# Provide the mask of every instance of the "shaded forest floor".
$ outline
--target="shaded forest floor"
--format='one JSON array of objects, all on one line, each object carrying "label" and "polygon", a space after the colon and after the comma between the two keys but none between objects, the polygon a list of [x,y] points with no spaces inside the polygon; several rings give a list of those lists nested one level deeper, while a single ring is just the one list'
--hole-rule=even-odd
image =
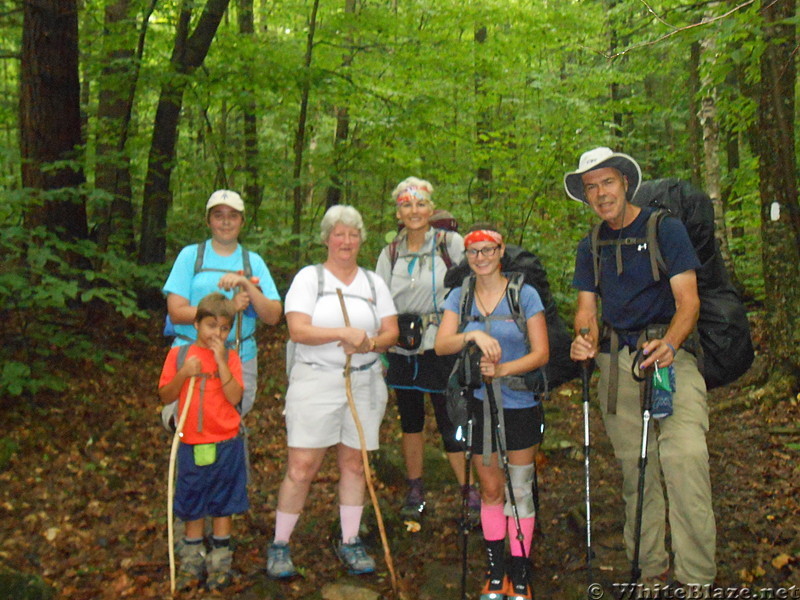
[{"label": "shaded forest floor", "polygon": [[[119,324],[98,329],[98,339],[124,353],[125,360],[108,365],[113,373],[89,368],[73,374],[66,393],[28,400],[0,399],[0,451],[13,454],[0,474],[0,574],[12,570],[42,577],[55,591],[55,597],[72,600],[169,597],[166,522],[166,478],[170,438],[160,425],[156,383],[166,351],[162,338],[140,332],[132,343]],[[711,430],[708,436],[718,533],[718,583],[727,587],[761,588],[800,585],[800,403],[797,398],[760,397],[752,375],[711,394]],[[261,330],[260,391],[255,410],[248,418],[253,479],[250,489],[251,511],[235,521],[236,567],[242,575],[223,597],[247,600],[258,598],[293,599],[360,597],[351,588],[338,597],[328,584],[355,585],[368,597],[391,598],[391,589],[371,508],[366,511],[364,536],[380,566],[377,575],[360,578],[347,577],[330,548],[338,527],[335,464],[327,459],[293,538],[293,556],[303,575],[290,582],[273,582],[265,577],[265,545],[271,540],[277,489],[284,472],[285,440],[282,415],[284,328]],[[458,492],[429,422],[425,478],[431,512],[421,533],[407,533],[395,514],[404,492],[397,413],[391,405],[382,430],[383,449],[372,457],[378,494],[403,597],[422,600],[460,598],[461,546],[456,519],[460,510]],[[586,597],[582,403],[577,381],[556,391],[547,408],[548,433],[539,464],[541,527],[533,549],[536,597],[570,600]],[[592,516],[594,547],[593,576],[611,598],[612,582],[626,582],[630,568],[621,544],[622,511],[619,474],[595,406],[592,410]],[[468,536],[469,596],[476,599],[484,557],[478,530]],[[187,598],[214,597],[197,590],[181,595]],[[3,587],[0,576],[0,598],[12,597]]]}]

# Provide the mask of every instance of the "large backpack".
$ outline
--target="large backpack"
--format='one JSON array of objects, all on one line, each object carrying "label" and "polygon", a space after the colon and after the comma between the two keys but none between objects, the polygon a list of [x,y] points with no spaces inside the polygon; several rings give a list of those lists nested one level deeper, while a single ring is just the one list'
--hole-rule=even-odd
[{"label": "large backpack", "polygon": [[[548,334],[549,348],[549,361],[541,370],[549,388],[554,388],[579,376],[579,365],[571,359],[569,355],[572,337],[564,321],[561,317],[551,292],[546,272],[540,259],[532,252],[512,244],[506,244],[504,257],[501,261],[501,268],[509,277],[509,285],[507,291],[507,298],[512,311],[512,317],[528,343],[527,327],[519,305],[519,289],[523,282],[529,284],[537,290],[543,305]],[[465,258],[460,264],[450,269],[445,278],[445,286],[452,288],[462,285],[471,271]],[[471,310],[471,301],[465,297],[462,289],[462,301],[469,301],[469,310]],[[523,280],[519,281],[515,273],[521,274]]]},{"label": "large backpack", "polygon": [[[754,354],[746,310],[737,292],[731,283],[714,236],[714,210],[710,197],[687,182],[673,178],[642,182],[632,202],[638,206],[655,208],[648,222],[646,240],[619,240],[618,244],[647,242],[650,253],[653,277],[657,282],[667,271],[661,254],[657,234],[659,224],[666,216],[674,216],[683,222],[702,266],[696,270],[700,308],[697,330],[700,348],[694,348],[708,389],[731,383],[747,371],[753,362]],[[598,257],[599,223],[593,230],[591,236],[594,261],[595,283],[599,283]]]}]

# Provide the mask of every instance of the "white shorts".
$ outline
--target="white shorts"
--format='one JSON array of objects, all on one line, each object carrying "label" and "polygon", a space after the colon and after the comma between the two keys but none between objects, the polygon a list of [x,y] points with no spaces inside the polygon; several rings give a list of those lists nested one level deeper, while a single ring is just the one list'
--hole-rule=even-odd
[{"label": "white shorts", "polygon": [[[343,371],[322,369],[303,363],[296,362],[292,369],[286,396],[285,416],[288,446],[299,448],[326,448],[341,443],[355,449],[361,448],[357,429],[348,404]],[[367,450],[377,450],[379,446],[379,428],[385,412],[388,394],[382,375],[380,361],[365,371],[352,371],[351,376],[352,393],[364,434]]]}]

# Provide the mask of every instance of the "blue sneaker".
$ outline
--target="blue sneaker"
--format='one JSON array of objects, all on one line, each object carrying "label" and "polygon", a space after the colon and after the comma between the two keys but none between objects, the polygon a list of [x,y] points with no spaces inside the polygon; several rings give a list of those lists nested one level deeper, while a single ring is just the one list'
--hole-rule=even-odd
[{"label": "blue sneaker", "polygon": [[335,549],[337,555],[348,568],[349,573],[355,575],[369,574],[375,571],[375,560],[367,554],[362,541],[357,537],[353,537],[349,543],[337,542]]},{"label": "blue sneaker", "polygon": [[290,549],[287,543],[283,542],[277,542],[269,545],[267,551],[267,572],[268,576],[274,579],[287,579],[296,576],[297,572],[291,559]]}]

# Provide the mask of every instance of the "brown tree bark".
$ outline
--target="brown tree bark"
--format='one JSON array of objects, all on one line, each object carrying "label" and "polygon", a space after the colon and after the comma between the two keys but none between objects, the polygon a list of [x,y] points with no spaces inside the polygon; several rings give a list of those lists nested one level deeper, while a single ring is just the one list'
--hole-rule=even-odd
[{"label": "brown tree bark", "polygon": [[[243,107],[244,149],[244,161],[245,183],[243,187],[245,201],[249,205],[253,223],[257,220],[258,210],[262,202],[263,190],[259,174],[260,154],[258,142],[257,107],[255,96],[255,90],[251,86],[248,90],[248,97]],[[254,13],[253,0],[239,0],[239,13],[238,18],[239,30],[242,35],[251,39],[254,37]],[[255,64],[251,68],[257,68]]]},{"label": "brown tree bark", "polygon": [[766,331],[772,362],[773,374],[789,374],[796,384],[800,365],[797,349],[800,339],[800,208],[798,204],[798,187],[794,128],[796,71],[795,58],[796,28],[794,24],[796,8],[794,0],[765,3],[763,8],[765,49],[761,59],[761,77],[759,107],[759,136],[758,141],[761,211],[762,252],[767,316],[769,324]]},{"label": "brown tree bark", "polygon": [[492,142],[492,121],[491,112],[487,105],[487,100],[485,68],[482,63],[482,47],[488,39],[488,29],[484,24],[476,27],[474,34],[474,41],[476,45],[475,83],[474,87],[478,111],[476,127],[477,147],[477,163],[475,193],[478,203],[477,214],[481,214],[491,201],[493,182],[493,171],[491,154]]},{"label": "brown tree bark", "polygon": [[[103,251],[110,245],[117,245],[131,254],[135,251],[134,228],[134,215],[130,166],[130,158],[125,149],[127,142],[135,93],[148,23],[156,4],[157,0],[147,0],[147,6],[140,0],[116,0],[105,7],[105,42],[113,44],[105,50],[104,65],[101,76],[98,103],[96,167],[95,188],[107,193],[110,199],[98,222],[98,242]],[[144,12],[137,40],[135,15],[141,8]]]},{"label": "brown tree bark", "polygon": [[[25,215],[25,225],[30,228],[43,225],[67,241],[88,238],[85,198],[80,188],[84,182],[82,158],[77,149],[82,144],[78,60],[78,24],[76,0],[39,0],[23,2],[23,23],[20,101],[19,105],[22,167],[22,184],[31,189],[41,202],[32,206]],[[66,164],[53,164],[61,161]]]},{"label": "brown tree bark", "polygon": [[170,180],[175,161],[179,119],[182,105],[183,93],[191,75],[204,61],[228,4],[230,0],[208,0],[193,32],[189,35],[189,28],[194,2],[185,0],[182,4],[171,61],[171,74],[162,86],[157,107],[143,198],[139,264],[163,263],[165,259],[166,249],[166,226],[168,210],[172,200]]},{"label": "brown tree bark", "polygon": [[[300,107],[294,143],[293,178],[293,202],[294,208],[292,230],[294,234],[299,235],[301,231],[301,225],[304,200],[303,187],[301,178],[306,137],[307,114],[310,94],[311,80],[310,69],[313,57],[314,39],[316,27],[319,0],[314,0],[309,21],[309,27],[303,66],[301,89]],[[302,253],[299,244],[296,253],[296,263],[300,264]]]},{"label": "brown tree bark", "polygon": [[[334,137],[333,158],[333,169],[330,177],[331,181],[326,193],[326,208],[330,207],[341,202],[343,195],[344,179],[342,174],[344,170],[344,153],[349,134],[350,119],[349,114],[349,108],[346,104],[336,108],[336,125]],[[347,40],[350,49],[342,58],[342,69],[347,72],[352,64],[353,58],[353,53],[352,49],[353,41],[349,34]],[[345,0],[345,14],[355,15],[356,4],[355,0]]]}]

